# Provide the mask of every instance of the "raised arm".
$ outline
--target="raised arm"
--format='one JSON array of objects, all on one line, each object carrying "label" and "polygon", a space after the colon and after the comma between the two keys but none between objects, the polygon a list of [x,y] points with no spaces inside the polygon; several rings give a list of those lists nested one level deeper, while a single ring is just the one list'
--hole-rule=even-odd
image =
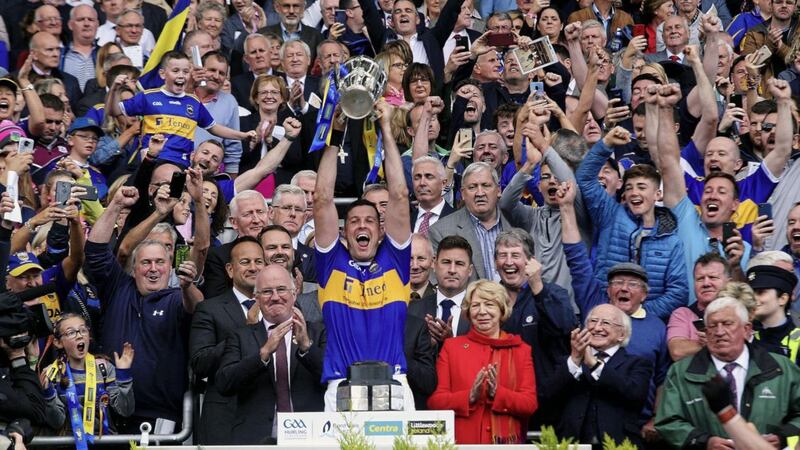
[{"label": "raised arm", "polygon": [[[692,139],[697,149],[705,149],[709,141],[716,136],[717,126],[719,118],[717,105],[714,87],[706,73],[700,60],[699,49],[694,46],[686,46],[684,53],[689,61],[695,76],[697,84],[695,88],[690,92],[687,102],[691,114],[694,115],[692,104],[695,103],[700,115],[700,120],[695,129]],[[706,44],[706,51],[709,52],[709,47],[718,49],[718,43],[712,45]],[[711,33],[714,37],[718,33]]]},{"label": "raised arm", "polygon": [[337,171],[336,155],[343,143],[344,138],[346,118],[338,109],[333,118],[333,134],[331,138],[331,145],[324,149],[317,172],[313,209],[313,214],[315,225],[315,241],[318,248],[329,248],[338,238],[338,213],[334,204],[334,189]]},{"label": "raised arm", "polygon": [[278,167],[290,148],[292,144],[299,136],[301,128],[301,124],[296,118],[288,117],[283,123],[286,134],[273,149],[268,152],[266,156],[259,160],[255,167],[241,174],[235,179],[234,184],[236,192],[252,189]]},{"label": "raised arm", "polygon": [[195,264],[200,272],[204,266],[206,258],[211,244],[211,236],[209,212],[207,210],[203,196],[203,185],[202,170],[190,168],[187,171],[187,179],[186,188],[192,199],[194,204],[194,240],[191,247],[190,258]]},{"label": "raised arm", "polygon": [[647,148],[651,159],[659,170],[661,170],[661,164],[658,141],[659,117],[659,110],[657,102],[657,89],[651,94],[646,88],[643,93],[645,105],[645,136],[647,140]]},{"label": "raised arm", "polygon": [[81,224],[80,215],[76,205],[80,203],[80,199],[75,199],[75,203],[67,208],[69,228],[69,252],[67,257],[61,262],[65,279],[70,282],[74,283],[83,264],[84,258],[84,232]]},{"label": "raised arm", "polygon": [[788,81],[772,78],[767,81],[767,85],[769,90],[777,104],[777,118],[775,132],[775,145],[773,150],[764,158],[764,162],[773,176],[780,177],[783,173],[792,152],[792,148],[793,138],[795,133],[794,128],[796,123],[791,112],[792,106],[791,91]]},{"label": "raised arm", "polygon": [[136,188],[129,186],[122,186],[117,191],[102,215],[100,217],[92,228],[88,238],[88,242],[104,244],[110,241],[115,225],[120,214],[124,209],[132,207],[139,198],[139,193]]},{"label": "raised arm", "polygon": [[673,208],[687,195],[683,170],[680,164],[680,147],[677,139],[677,135],[674,131],[673,109],[681,97],[679,85],[675,84],[661,86],[647,86],[650,93],[658,91],[658,96],[651,99],[657,100],[659,112],[658,133],[657,137],[664,190],[663,200],[666,207]]},{"label": "raised arm", "polygon": [[409,191],[405,182],[400,154],[392,133],[391,119],[394,112],[393,108],[384,101],[380,99],[376,104],[376,110],[382,133],[384,152],[384,169],[389,195],[389,203],[386,213],[385,227],[387,235],[397,244],[404,244],[409,240],[411,233],[409,201]]},{"label": "raised arm", "polygon": [[32,89],[24,89],[33,84],[29,81],[29,75],[32,68],[32,54],[30,54],[20,69],[18,75],[18,79],[22,94],[29,112],[28,123],[28,128],[34,136],[41,135],[45,124],[44,107],[36,91]]},{"label": "raised arm", "polygon": [[153,198],[155,209],[147,218],[136,225],[125,235],[119,247],[117,254],[117,259],[122,266],[126,266],[127,260],[133,251],[147,236],[156,224],[162,221],[167,217],[178,202],[178,199],[169,197],[169,185],[162,185],[156,192]]}]

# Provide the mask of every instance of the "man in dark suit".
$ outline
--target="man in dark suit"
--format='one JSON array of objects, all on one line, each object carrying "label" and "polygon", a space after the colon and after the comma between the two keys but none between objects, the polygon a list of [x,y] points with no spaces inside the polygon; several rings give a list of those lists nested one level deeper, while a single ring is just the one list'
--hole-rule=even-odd
[{"label": "man in dark suit", "polygon": [[576,438],[582,443],[598,444],[602,442],[604,434],[608,435],[618,444],[628,437],[635,445],[642,446],[639,423],[639,417],[648,395],[649,380],[653,371],[652,363],[642,358],[629,354],[625,349],[631,334],[631,320],[621,309],[609,304],[596,306],[588,315],[585,329],[574,329],[571,336],[571,354],[557,368],[548,387],[551,393],[564,401],[564,408],[557,432],[559,436]]},{"label": "man in dark suit", "polygon": [[435,350],[431,343],[431,339],[424,320],[409,314],[406,318],[404,340],[404,352],[407,364],[407,378],[414,397],[415,409],[420,410],[427,409],[427,399],[434,391],[437,385],[437,374],[435,368]]},{"label": "man in dark suit", "polygon": [[[410,44],[415,62],[427,62],[435,74],[443,74],[445,65],[444,55],[442,51],[456,23],[463,1],[459,0],[448,0],[443,7],[439,18],[433,28],[419,32],[420,17],[413,2],[409,0],[402,2],[395,2],[392,11],[392,21],[393,31],[388,28],[376,29],[374,34],[370,30],[370,37],[376,39],[373,43],[375,47],[381,47],[386,41],[401,38]],[[376,24],[380,22],[382,14],[378,10],[373,0],[359,0],[367,24]],[[436,77],[435,84],[433,91],[437,92],[441,90],[443,83],[442,77]]]},{"label": "man in dark suit", "polygon": [[439,283],[434,294],[410,303],[408,309],[408,314],[425,320],[434,346],[438,350],[445,339],[466,334],[469,329],[469,322],[462,317],[461,305],[473,270],[472,260],[472,249],[468,241],[460,236],[452,235],[444,238],[439,244],[434,265],[434,272]]},{"label": "man in dark suit", "polygon": [[283,43],[280,53],[284,75],[289,94],[288,105],[295,114],[302,114],[306,112],[309,106],[307,103],[313,94],[321,99],[319,91],[320,81],[319,77],[308,74],[315,53],[311,49],[308,44],[298,39],[294,39]]},{"label": "man in dark suit", "polygon": [[[262,230],[269,222],[267,207],[263,196],[257,191],[247,190],[237,194],[230,203],[230,221],[233,228],[241,236],[249,236],[257,239]],[[228,276],[225,268],[230,259],[231,249],[234,243],[228,243],[220,246],[211,248],[207,257],[203,273],[204,281],[201,288],[206,299],[221,295],[227,291],[230,285]]]},{"label": "man in dark suit", "polygon": [[322,411],[324,390],[321,384],[323,357],[326,339],[323,325],[318,323],[307,323],[299,309],[295,308],[296,291],[292,277],[286,269],[279,265],[273,264],[263,269],[256,278],[255,294],[263,320],[234,332],[227,341],[215,382],[221,394],[237,396],[237,407],[231,442],[242,445],[274,442],[277,412],[305,412]]},{"label": "man in dark suit", "polygon": [[268,26],[258,30],[259,33],[264,34],[269,32],[281,37],[284,43],[295,38],[304,41],[311,49],[310,60],[313,61],[316,57],[316,48],[319,42],[323,40],[321,33],[315,28],[303,25],[301,21],[304,14],[305,6],[305,0],[275,0],[274,7],[280,18],[280,23]]},{"label": "man in dark suit", "polygon": [[[259,236],[259,241],[262,247],[267,265],[278,264],[290,271],[295,279],[295,286],[300,293],[302,287],[303,294],[299,294],[296,303],[308,321],[322,321],[321,311],[316,296],[316,283],[304,284],[307,280],[302,276],[303,266],[307,266],[304,270],[309,270],[308,265],[313,271],[313,265],[305,263],[313,258],[313,251],[304,245],[301,250],[303,252],[300,256],[293,247],[291,235],[287,229],[277,223],[265,227],[263,231]],[[312,256],[308,256],[309,251]]]},{"label": "man in dark suit", "polygon": [[295,255],[294,259],[295,265],[299,268],[305,282],[313,283],[317,280],[314,262],[314,251],[299,241],[297,237],[305,219],[306,207],[305,193],[300,187],[289,184],[282,184],[275,189],[269,211],[269,216],[272,224],[279,225],[286,229],[290,234]]},{"label": "man in dark suit", "polygon": [[248,313],[252,308],[254,316],[257,320],[258,309],[255,305],[254,295],[255,281],[259,272],[265,265],[263,250],[257,240],[249,236],[242,236],[232,243],[230,262],[226,265],[226,269],[233,282],[233,288],[219,296],[207,299],[198,305],[193,316],[189,343],[190,349],[190,365],[197,378],[207,378],[206,390],[197,433],[198,444],[229,444],[236,411],[236,399],[225,396],[220,393],[214,383],[215,375],[220,366],[227,336],[233,331],[246,325]]},{"label": "man in dark suit", "polygon": [[435,285],[431,280],[432,270],[432,266],[434,258],[433,250],[430,242],[425,236],[419,233],[412,234],[411,251],[410,281],[412,302],[434,294],[436,289]]},{"label": "man in dark suit", "polygon": [[245,36],[243,42],[243,48],[244,54],[242,59],[246,63],[250,70],[246,72],[236,75],[231,78],[231,92],[237,100],[238,104],[254,112],[258,109],[251,102],[250,97],[252,85],[255,79],[258,75],[271,73],[270,61],[271,57],[271,47],[268,40],[262,34],[254,33]]},{"label": "man in dark suit", "polygon": [[[467,167],[463,174],[461,192],[465,207],[458,210],[435,223],[431,228],[428,235],[435,250],[445,236],[456,235],[464,237],[469,243],[473,251],[473,257],[472,261],[475,268],[472,278],[492,279],[497,276],[495,267],[493,250],[484,255],[483,248],[494,249],[494,236],[501,231],[511,227],[499,210],[497,204],[500,194],[499,178],[496,171],[490,164],[483,162],[474,162]],[[483,228],[478,231],[477,227]]]},{"label": "man in dark suit", "polygon": [[63,82],[66,94],[69,99],[72,110],[77,109],[77,103],[80,99],[82,95],[79,83],[76,77],[60,70],[59,71],[60,55],[60,49],[61,43],[58,38],[47,32],[38,32],[31,38],[30,47],[32,57],[32,61],[31,81],[34,82],[39,79],[47,77],[58,78]]}]

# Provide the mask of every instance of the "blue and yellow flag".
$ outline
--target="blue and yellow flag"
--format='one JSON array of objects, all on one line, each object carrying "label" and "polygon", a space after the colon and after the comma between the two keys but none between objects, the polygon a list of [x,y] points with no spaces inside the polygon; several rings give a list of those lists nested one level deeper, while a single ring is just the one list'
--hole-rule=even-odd
[{"label": "blue and yellow flag", "polygon": [[189,12],[190,0],[178,0],[173,9],[145,66],[139,79],[139,83],[143,89],[148,89],[157,88],[163,85],[163,81],[158,73],[161,60],[164,54],[170,51],[181,49],[183,31]]},{"label": "blue and yellow flag", "polygon": [[371,169],[364,182],[364,186],[371,184],[377,183],[379,179],[384,178],[383,167],[383,153],[382,132],[377,127],[376,122],[366,119],[364,123],[363,143],[366,150]]},{"label": "blue and yellow flag", "polygon": [[[332,124],[333,116],[339,100],[339,95],[333,70],[331,70],[328,75],[323,93],[322,104],[318,112],[317,121],[317,126],[312,143],[309,149],[309,153],[319,151],[329,144],[332,131]],[[338,65],[340,72],[340,77],[347,73],[343,67]]]}]

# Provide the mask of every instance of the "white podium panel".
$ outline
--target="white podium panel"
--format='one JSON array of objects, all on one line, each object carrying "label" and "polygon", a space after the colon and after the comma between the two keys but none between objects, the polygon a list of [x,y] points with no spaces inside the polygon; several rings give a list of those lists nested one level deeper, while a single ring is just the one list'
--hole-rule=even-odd
[{"label": "white podium panel", "polygon": [[347,430],[349,426],[355,431],[362,433],[372,442],[377,445],[391,445],[396,436],[409,435],[415,443],[425,445],[430,437],[442,436],[454,443],[454,411],[442,411],[385,412],[379,411],[329,413],[320,412],[308,413],[278,413],[277,434],[278,445],[282,447],[339,447],[338,439],[342,430]]}]

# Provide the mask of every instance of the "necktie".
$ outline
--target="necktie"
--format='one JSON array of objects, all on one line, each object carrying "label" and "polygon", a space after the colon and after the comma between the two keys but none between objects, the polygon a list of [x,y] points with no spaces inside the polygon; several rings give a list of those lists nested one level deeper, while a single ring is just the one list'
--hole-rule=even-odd
[{"label": "necktie", "polygon": [[413,301],[420,300],[421,297],[420,294],[415,291],[412,291],[410,295],[411,300]]},{"label": "necktie", "polygon": [[248,299],[242,302],[242,303],[248,312],[250,310],[255,303],[255,300],[252,299]]},{"label": "necktie", "polygon": [[[281,342],[275,352],[276,376],[276,407],[278,412],[292,412],[289,387],[288,368],[287,353],[285,343]],[[272,325],[270,329],[271,332],[277,325]]]},{"label": "necktie", "polygon": [[445,299],[440,303],[442,310],[442,316],[441,318],[443,322],[447,323],[451,316],[451,309],[455,304],[454,300],[449,299]]},{"label": "necktie", "polygon": [[602,351],[598,351],[594,355],[596,359],[605,361],[605,359],[609,356],[606,352]]},{"label": "necktie", "polygon": [[680,62],[680,60],[679,56],[675,55],[673,55],[668,58],[673,62]]},{"label": "necktie", "polygon": [[427,237],[430,225],[430,219],[433,214],[432,212],[428,211],[423,214],[418,231],[418,233],[419,233]]},{"label": "necktie", "polygon": [[735,370],[738,364],[734,362],[733,363],[729,363],[724,366],[724,370],[726,371],[726,380],[729,386],[731,393],[731,401],[734,406],[738,409],[738,399],[736,383],[735,379],[733,375],[733,371]]}]

